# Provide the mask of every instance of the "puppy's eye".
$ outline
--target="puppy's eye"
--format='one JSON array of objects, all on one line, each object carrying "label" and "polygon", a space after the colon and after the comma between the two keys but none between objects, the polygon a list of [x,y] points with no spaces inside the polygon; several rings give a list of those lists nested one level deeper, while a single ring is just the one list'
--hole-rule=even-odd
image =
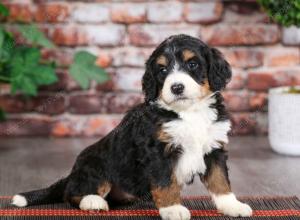
[{"label": "puppy's eye", "polygon": [[162,74],[166,74],[167,72],[167,71],[166,67],[160,67],[159,72]]},{"label": "puppy's eye", "polygon": [[198,67],[198,63],[194,62],[196,61],[191,61],[189,62],[188,63],[188,67],[190,70],[194,70]]}]

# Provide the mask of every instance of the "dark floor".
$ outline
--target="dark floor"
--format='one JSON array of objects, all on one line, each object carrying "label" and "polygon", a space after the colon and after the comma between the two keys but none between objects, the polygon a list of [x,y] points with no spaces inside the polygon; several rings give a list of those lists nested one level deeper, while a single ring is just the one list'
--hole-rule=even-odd
[{"label": "dark floor", "polygon": [[[21,191],[25,191],[38,188],[43,187],[52,183],[57,179],[67,175],[74,161],[77,154],[86,146],[94,142],[96,139],[57,139],[35,138],[22,138],[14,139],[2,138],[0,141],[0,195],[11,195]],[[288,196],[293,195],[300,196],[300,157],[289,157],[277,155],[270,150],[267,138],[263,137],[236,137],[231,139],[229,147],[229,157],[230,176],[233,190],[238,195],[254,195],[258,196],[265,195],[279,195]],[[184,191],[184,195],[206,195],[207,193],[201,183],[197,180],[193,185],[187,187]]]}]

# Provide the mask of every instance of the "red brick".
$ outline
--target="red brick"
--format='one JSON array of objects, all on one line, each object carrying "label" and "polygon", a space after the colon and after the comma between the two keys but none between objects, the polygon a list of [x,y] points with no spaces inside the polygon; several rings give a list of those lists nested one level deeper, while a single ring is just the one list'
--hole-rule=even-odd
[{"label": "red brick", "polygon": [[99,94],[82,94],[84,95],[76,94],[70,96],[69,107],[69,112],[76,114],[82,114],[103,113],[124,113],[128,110],[135,105],[139,103],[143,100],[143,95],[140,93],[101,93]]},{"label": "red brick", "polygon": [[263,63],[263,53],[254,49],[244,48],[231,48],[229,49],[221,49],[226,59],[230,64],[230,65],[234,67],[245,68],[258,67],[262,65]]},{"label": "red brick", "polygon": [[260,24],[254,25],[245,24],[243,25],[222,25],[212,26],[201,29],[201,35],[204,41],[211,45],[227,46],[234,45],[246,45],[267,44],[272,44],[278,42],[280,34],[277,26],[273,25],[264,25]]},{"label": "red brick", "polygon": [[118,23],[123,23],[127,24],[136,23],[141,23],[146,22],[146,9],[145,5],[141,4],[123,3],[117,3],[119,4],[115,4],[112,6],[111,17],[112,21]]},{"label": "red brick", "polygon": [[226,1],[226,9],[232,11],[233,11],[241,15],[250,15],[256,12],[260,9],[260,7],[256,0],[245,0],[243,1]]},{"label": "red brick", "polygon": [[300,85],[300,70],[298,70],[298,72],[296,74],[292,75],[292,79],[291,82],[292,80],[292,85]]},{"label": "red brick", "polygon": [[121,25],[102,24],[104,25],[75,25],[59,26],[54,28],[53,32],[50,36],[56,44],[61,45],[70,46],[85,45],[89,44],[93,45],[108,46],[112,46],[123,45],[125,38],[125,27]]},{"label": "red brick", "polygon": [[114,73],[112,74],[110,74],[110,78],[111,78],[110,80],[104,83],[100,84],[99,83],[96,87],[96,89],[99,91],[103,91],[107,92],[108,91],[113,91],[114,89],[114,83],[112,79],[114,77]]},{"label": "red brick", "polygon": [[183,7],[181,3],[179,2],[175,2],[168,1],[166,2],[162,2],[150,3],[148,7],[147,8],[147,17],[149,22],[156,23],[174,22],[178,22],[181,21],[183,12]]},{"label": "red brick", "polygon": [[108,112],[111,113],[124,113],[134,106],[142,102],[144,97],[143,96],[141,93],[113,93],[109,95],[108,99]]},{"label": "red brick", "polygon": [[248,77],[248,88],[252,90],[256,90],[263,91],[273,87],[280,86],[290,85],[292,84],[292,80],[291,75],[287,72],[289,71],[274,71],[260,70],[262,71],[257,71],[249,72]]},{"label": "red brick", "polygon": [[245,73],[241,71],[236,69],[232,69],[232,77],[226,88],[229,89],[235,90],[244,88],[246,83],[246,75]]},{"label": "red brick", "polygon": [[39,4],[37,7],[35,14],[35,20],[38,22],[49,22],[53,23],[58,22],[62,22],[66,21],[69,16],[69,9],[68,4],[64,3],[47,3],[45,4]]},{"label": "red brick", "polygon": [[223,4],[219,2],[202,2],[198,3],[187,3],[184,10],[184,16],[186,21],[192,23],[199,23],[206,24],[215,22],[220,20],[222,15],[223,9]]},{"label": "red brick", "polygon": [[263,92],[259,93],[255,93],[250,95],[249,103],[250,107],[251,110],[258,111],[266,111],[267,109],[268,98],[268,94]]},{"label": "red brick", "polygon": [[50,37],[56,45],[66,46],[70,46],[85,45],[89,42],[87,34],[84,30],[80,29],[76,26],[60,26],[53,28],[52,32],[50,35]]},{"label": "red brick", "polygon": [[248,111],[249,109],[249,95],[247,91],[227,91],[223,93],[223,94],[227,108],[230,111]]},{"label": "red brick", "polygon": [[274,86],[288,86],[293,85],[292,78],[293,75],[295,74],[299,74],[299,69],[292,69],[284,68],[284,69],[276,71],[274,75],[274,78],[276,82],[276,85]]},{"label": "red brick", "polygon": [[104,94],[96,94],[98,95],[92,94],[87,94],[83,95],[77,94],[75,94],[70,96],[69,105],[69,110],[71,113],[80,114],[102,113],[108,112],[107,111],[108,101],[106,98]]},{"label": "red brick", "polygon": [[235,135],[245,135],[254,134],[256,127],[256,123],[255,119],[252,114],[248,113],[236,113],[231,115],[232,127],[232,134]]},{"label": "red brick", "polygon": [[268,72],[259,72],[261,73],[253,72],[255,73],[250,72],[248,78],[248,88],[254,90],[266,90],[276,85],[276,82],[274,78],[274,75]]},{"label": "red brick", "polygon": [[177,25],[171,24],[173,25],[131,25],[128,30],[129,30],[129,35],[130,41],[133,45],[140,46],[155,46],[162,42],[163,40],[172,35],[176,34],[185,33],[185,34],[197,37],[199,32],[199,27],[197,26],[183,25]]},{"label": "red brick", "polygon": [[272,48],[274,47],[266,49],[265,52],[265,64],[268,66],[295,66],[300,64],[300,49],[298,48],[290,48],[284,47]]},{"label": "red brick", "polygon": [[123,45],[125,41],[125,35],[126,33],[125,26],[121,25],[107,24],[103,25],[84,25],[83,27],[79,27],[79,28],[83,28],[87,35],[89,44],[95,44],[101,46],[112,46]]},{"label": "red brick", "polygon": [[123,115],[100,115],[94,116],[64,116],[57,119],[54,123],[51,130],[51,134],[55,136],[61,136],[59,137],[66,136],[102,136],[106,135],[113,129],[118,125]]},{"label": "red brick", "polygon": [[251,24],[255,25],[258,23],[270,23],[268,15],[262,11],[254,11],[251,13],[246,14],[242,14],[232,10],[228,9],[228,7],[227,6],[225,11],[224,9],[223,20],[221,20],[225,23],[240,24]]},{"label": "red brick", "polygon": [[20,115],[17,117],[11,117],[9,118],[5,121],[0,123],[0,136],[47,136],[50,134],[51,128],[51,118],[46,116],[32,116]]},{"label": "red brick", "polygon": [[66,100],[65,96],[67,96],[63,93],[55,93],[57,94],[49,95],[40,95],[31,99],[32,111],[34,111],[45,114],[49,114],[53,115],[55,114],[59,114],[63,113],[66,109]]},{"label": "red brick", "polygon": [[46,48],[42,48],[41,52],[42,54],[42,58],[48,61],[53,61],[55,62],[57,66],[68,66],[72,63],[73,59],[73,52],[69,50],[61,48],[50,49]]},{"label": "red brick", "polygon": [[140,67],[144,67],[146,61],[154,49],[150,48],[145,48],[127,47],[123,47],[121,48],[117,48],[112,51],[113,63],[113,65],[118,67],[121,66]]},{"label": "red brick", "polygon": [[88,44],[93,45],[108,46],[112,46],[123,45],[125,38],[125,27],[121,25],[104,24],[102,25],[75,25],[57,26],[51,31],[50,38],[58,45],[67,46],[71,46],[86,45]]},{"label": "red brick", "polygon": [[10,12],[10,14],[8,18],[9,21],[26,22],[31,22],[33,19],[33,12],[30,4],[9,4],[7,5]]},{"label": "red brick", "polygon": [[33,112],[37,112],[47,114],[52,114],[50,115],[63,113],[65,110],[65,98],[63,94],[61,93],[56,93],[58,94],[48,95],[40,95],[36,97],[32,97],[30,98],[19,95],[14,96],[10,95],[8,95],[0,96],[0,105],[6,112],[11,113]]},{"label": "red brick", "polygon": [[109,6],[104,4],[94,3],[79,3],[77,4],[76,4],[71,13],[71,16],[72,20],[79,22],[86,23],[93,23],[106,22],[110,20]]},{"label": "red brick", "polygon": [[300,66],[298,65],[296,66],[295,66],[288,68],[284,67],[284,73],[285,71],[287,75],[288,73],[288,76],[290,80],[291,81],[287,81],[285,85],[293,86],[294,85],[299,85],[300,83]]},{"label": "red brick", "polygon": [[134,68],[118,68],[116,71],[116,73],[113,79],[114,89],[118,90],[129,91],[141,91],[141,80],[144,73],[144,69]]},{"label": "red brick", "polygon": [[14,97],[10,95],[1,95],[0,98],[0,102],[1,110],[2,108],[5,112],[14,113],[18,113],[22,112],[27,111],[28,107],[28,105],[26,101],[26,98],[21,96],[14,96]]}]

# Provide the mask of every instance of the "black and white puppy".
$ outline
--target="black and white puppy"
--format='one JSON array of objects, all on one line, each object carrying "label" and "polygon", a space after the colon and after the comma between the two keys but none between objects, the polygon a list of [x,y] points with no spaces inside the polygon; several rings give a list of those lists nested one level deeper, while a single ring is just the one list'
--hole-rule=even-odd
[{"label": "black and white puppy", "polygon": [[131,201],[150,193],[158,209],[162,219],[175,220],[190,219],[190,211],[180,204],[180,191],[183,186],[192,182],[194,178],[199,176],[209,191],[218,210],[226,215],[233,216],[251,216],[252,210],[248,205],[238,201],[231,190],[226,163],[227,156],[224,146],[228,141],[228,133],[230,129],[230,125],[220,92],[225,87],[231,76],[231,69],[218,50],[209,47],[198,39],[183,34],[170,37],[160,44],[147,61],[142,83],[143,90],[145,94],[145,102],[131,109],[117,127],[101,140],[85,149],[78,157],[74,166],[69,176],[44,189],[14,195],[12,203],[17,206],[22,207],[30,205],[67,201],[83,210],[108,210],[107,199],[122,201]]}]

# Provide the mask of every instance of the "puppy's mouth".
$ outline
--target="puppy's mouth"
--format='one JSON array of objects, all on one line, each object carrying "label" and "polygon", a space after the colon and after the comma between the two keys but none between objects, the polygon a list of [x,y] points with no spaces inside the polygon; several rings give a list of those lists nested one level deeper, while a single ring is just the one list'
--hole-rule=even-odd
[{"label": "puppy's mouth", "polygon": [[184,96],[180,96],[178,97],[177,97],[173,100],[176,101],[186,100],[190,99]]},{"label": "puppy's mouth", "polygon": [[177,96],[168,104],[173,104],[173,103],[185,101],[189,100],[189,98],[185,96]]}]

